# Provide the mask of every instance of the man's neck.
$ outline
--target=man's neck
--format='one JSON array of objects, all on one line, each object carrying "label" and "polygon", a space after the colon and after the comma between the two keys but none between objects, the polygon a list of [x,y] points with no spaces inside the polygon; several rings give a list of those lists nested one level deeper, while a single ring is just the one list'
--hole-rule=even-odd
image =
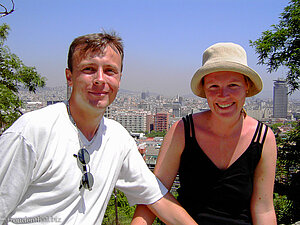
[{"label": "man's neck", "polygon": [[104,114],[104,111],[99,113],[100,112],[96,112],[85,110],[84,110],[77,105],[73,102],[69,102],[69,107],[70,113],[77,127],[89,141],[91,141],[96,133],[98,129],[100,123]]}]

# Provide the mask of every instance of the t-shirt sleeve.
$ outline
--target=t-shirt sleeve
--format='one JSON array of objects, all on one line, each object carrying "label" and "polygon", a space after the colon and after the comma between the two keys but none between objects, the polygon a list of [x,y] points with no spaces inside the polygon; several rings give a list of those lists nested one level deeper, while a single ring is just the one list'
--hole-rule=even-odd
[{"label": "t-shirt sleeve", "polygon": [[116,186],[120,191],[124,192],[130,205],[141,204],[151,204],[157,201],[163,197],[168,191],[156,176],[150,171],[141,155],[138,150],[136,144],[133,139],[130,142],[130,149],[124,160],[122,168]]},{"label": "t-shirt sleeve", "polygon": [[10,213],[16,208],[22,198],[28,187],[30,183],[36,155],[32,149],[30,144],[27,143],[22,136],[16,133],[7,132],[1,135],[0,138],[0,153],[1,157],[0,170],[0,225],[5,220]]}]

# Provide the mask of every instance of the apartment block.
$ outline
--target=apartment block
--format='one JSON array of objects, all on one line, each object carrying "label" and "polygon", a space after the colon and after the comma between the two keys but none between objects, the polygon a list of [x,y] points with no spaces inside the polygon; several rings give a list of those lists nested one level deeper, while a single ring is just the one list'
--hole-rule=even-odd
[{"label": "apartment block", "polygon": [[157,131],[168,131],[169,127],[169,113],[156,113],[158,114],[154,115],[154,130]]},{"label": "apartment block", "polygon": [[138,131],[146,132],[146,119],[147,113],[145,112],[121,112],[117,114],[115,119],[121,124],[130,132],[140,132]]}]

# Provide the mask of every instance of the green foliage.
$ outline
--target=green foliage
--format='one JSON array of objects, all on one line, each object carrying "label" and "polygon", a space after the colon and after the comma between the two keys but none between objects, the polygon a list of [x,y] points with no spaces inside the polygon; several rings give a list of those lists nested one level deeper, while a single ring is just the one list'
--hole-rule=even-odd
[{"label": "green foliage", "polygon": [[[118,222],[119,225],[128,225],[131,223],[135,210],[136,206],[129,207],[131,206],[128,203],[127,199],[123,192],[116,190],[117,202]],[[105,213],[102,223],[104,225],[116,225],[116,217],[115,202],[115,198],[114,194],[112,194]],[[157,218],[156,218],[152,225],[154,225],[165,224]]]},{"label": "green foliage", "polygon": [[145,136],[148,137],[164,137],[166,135],[167,131],[163,130],[165,131],[153,131],[155,130],[151,131],[151,132],[146,134]]},{"label": "green foliage", "polygon": [[[135,206],[131,207],[128,203],[127,199],[123,192],[116,190],[117,195],[117,204],[118,220],[118,224],[127,225],[125,224],[130,224],[131,220],[132,220],[135,209]],[[116,219],[115,202],[115,198],[114,194],[112,194],[105,213],[102,224],[109,225],[115,225],[116,223]]]},{"label": "green foliage", "polygon": [[[289,173],[293,173],[298,170],[300,170],[300,122],[296,123],[292,129],[284,135],[284,141],[282,141],[282,146],[278,148],[278,160],[280,160],[285,166],[285,168],[289,168]],[[286,178],[289,179],[290,175]],[[291,181],[287,182],[290,183],[290,182]]]},{"label": "green foliage", "polygon": [[270,127],[274,133],[275,131],[276,133],[277,128],[283,125],[283,123],[276,123],[274,125],[273,123]]},{"label": "green foliage", "polygon": [[256,53],[258,54],[259,64],[267,65],[270,73],[277,70],[281,66],[282,66],[288,69],[287,74],[287,82],[291,88],[291,92],[299,90],[300,72],[300,0],[291,0],[288,5],[281,14],[279,24],[275,25],[272,25],[272,29],[263,32],[261,37],[255,41],[250,41],[250,45],[256,49]]},{"label": "green foliage", "polygon": [[286,195],[279,195],[278,193],[274,193],[274,205],[278,222],[281,224],[290,224],[292,223],[291,219],[293,215],[292,208],[292,201],[289,200]]},{"label": "green foliage", "polygon": [[277,138],[278,148],[278,155],[276,173],[274,193],[274,204],[279,225],[280,224],[290,224],[300,220],[299,212],[300,212],[299,194],[300,160],[300,122],[296,123],[292,123],[293,128],[282,137],[278,136]]},{"label": "green foliage", "polygon": [[32,92],[35,92],[36,88],[45,86],[45,78],[39,75],[34,67],[29,67],[24,65],[23,63],[15,54],[11,53],[9,48],[4,45],[8,35],[9,27],[7,24],[2,24],[0,27],[0,128],[5,128],[10,126],[21,114],[19,110],[22,105],[22,103],[17,94],[20,87],[23,87],[27,89]]}]

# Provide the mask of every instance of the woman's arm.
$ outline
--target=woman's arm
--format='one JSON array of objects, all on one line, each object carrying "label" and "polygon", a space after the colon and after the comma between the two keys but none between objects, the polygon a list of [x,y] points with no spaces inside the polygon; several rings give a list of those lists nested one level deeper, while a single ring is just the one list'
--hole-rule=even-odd
[{"label": "woman's arm", "polygon": [[271,225],[276,224],[276,217],[273,202],[273,195],[275,174],[277,151],[275,136],[270,128],[268,128],[268,133],[264,145],[261,158],[258,164],[254,174],[254,184],[252,197],[251,202],[251,211],[253,223],[255,225],[261,225],[266,224]]},{"label": "woman's arm", "polygon": [[[180,160],[181,154],[185,146],[184,129],[183,121],[181,120],[175,123],[170,129],[164,138],[164,140],[160,150],[155,168],[154,173],[160,180],[165,186],[169,190],[170,190],[176,177],[178,171]],[[132,222],[132,224],[152,224],[156,216],[148,209],[151,208],[151,205],[147,206],[143,205],[138,205],[135,212]],[[183,210],[183,216],[185,213],[187,218],[190,217],[182,207],[178,203],[175,198],[171,198],[169,193],[168,196],[164,196],[170,201],[164,202],[164,199],[161,204],[157,204],[163,206],[162,208],[166,207],[169,203],[176,204],[172,206],[169,205],[164,213],[172,212],[176,214],[176,212],[178,209]],[[176,207],[180,207],[177,209],[175,210]],[[155,209],[151,209],[151,210],[155,211]]]}]

